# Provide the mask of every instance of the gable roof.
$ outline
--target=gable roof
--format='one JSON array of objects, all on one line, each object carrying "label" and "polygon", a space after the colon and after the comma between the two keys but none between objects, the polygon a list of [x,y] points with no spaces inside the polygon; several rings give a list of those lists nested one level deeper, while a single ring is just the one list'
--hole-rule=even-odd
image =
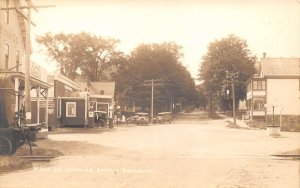
[{"label": "gable roof", "polygon": [[269,76],[300,76],[300,58],[264,58],[262,59],[261,59],[259,76],[260,75],[264,77]]},{"label": "gable roof", "polygon": [[[115,82],[113,81],[104,81],[100,82],[90,82],[89,85],[90,83],[89,88],[87,82],[76,82],[80,84],[81,91],[86,91],[87,87],[88,87],[91,95],[101,95],[114,96],[115,92]],[[104,94],[101,94],[101,91],[104,91]]]},{"label": "gable roof", "polygon": [[102,89],[105,93],[103,94],[106,95],[114,96],[115,88],[115,82],[91,82],[90,91],[91,94],[100,94]]}]

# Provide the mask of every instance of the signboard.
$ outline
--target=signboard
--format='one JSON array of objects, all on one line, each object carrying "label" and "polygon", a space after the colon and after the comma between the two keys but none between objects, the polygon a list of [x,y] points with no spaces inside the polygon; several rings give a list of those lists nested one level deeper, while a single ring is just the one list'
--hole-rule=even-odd
[{"label": "signboard", "polygon": [[89,117],[94,117],[94,112],[93,111],[89,111],[88,116]]},{"label": "signboard", "polygon": [[[55,108],[55,104],[53,100],[48,100],[48,109],[54,109]],[[40,101],[40,108],[46,108],[46,101]]]}]

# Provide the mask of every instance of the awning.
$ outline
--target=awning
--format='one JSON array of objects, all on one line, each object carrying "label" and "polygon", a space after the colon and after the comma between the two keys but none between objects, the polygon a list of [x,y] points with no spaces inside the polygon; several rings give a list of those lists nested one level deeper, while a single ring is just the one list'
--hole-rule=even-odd
[{"label": "awning", "polygon": [[[34,77],[30,76],[30,81],[31,87],[36,87],[38,86],[42,88],[43,89],[47,89],[51,87],[52,87],[52,85],[38,79]],[[25,74],[21,72],[0,72],[0,74],[7,74],[13,77],[17,77],[24,81],[25,81]]]}]

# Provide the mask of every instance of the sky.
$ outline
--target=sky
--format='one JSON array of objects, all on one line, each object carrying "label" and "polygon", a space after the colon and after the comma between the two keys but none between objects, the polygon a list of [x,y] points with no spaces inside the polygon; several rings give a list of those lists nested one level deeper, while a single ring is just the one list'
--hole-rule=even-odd
[{"label": "sky", "polygon": [[79,33],[83,31],[96,35],[114,38],[121,40],[118,49],[128,54],[141,43],[160,43],[173,41],[177,44],[182,46],[182,52],[184,53],[183,64],[190,72],[193,78],[197,78],[202,57],[206,54],[209,43],[223,38],[231,34],[233,34],[247,41],[249,50],[260,59],[265,51],[268,57],[300,57],[300,0],[253,0],[249,1],[241,0],[32,0],[35,5],[56,5],[56,8],[44,8],[32,13],[32,20],[37,26],[32,28],[32,39],[33,49],[32,60],[48,67],[52,71],[51,60],[46,55],[41,46],[35,42],[35,37],[49,32],[54,33]]}]

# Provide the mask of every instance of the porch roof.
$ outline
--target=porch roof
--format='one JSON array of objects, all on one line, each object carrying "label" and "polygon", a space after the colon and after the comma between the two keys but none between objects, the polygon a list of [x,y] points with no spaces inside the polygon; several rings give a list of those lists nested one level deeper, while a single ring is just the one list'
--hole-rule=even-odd
[{"label": "porch roof", "polygon": [[[32,86],[35,87],[39,86],[40,87],[43,89],[48,89],[53,86],[49,84],[34,77],[30,76],[30,81]],[[0,72],[1,74],[5,74],[9,75],[13,77],[17,77],[24,81],[25,81],[25,74],[21,72]]]}]

